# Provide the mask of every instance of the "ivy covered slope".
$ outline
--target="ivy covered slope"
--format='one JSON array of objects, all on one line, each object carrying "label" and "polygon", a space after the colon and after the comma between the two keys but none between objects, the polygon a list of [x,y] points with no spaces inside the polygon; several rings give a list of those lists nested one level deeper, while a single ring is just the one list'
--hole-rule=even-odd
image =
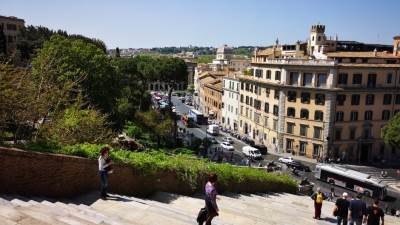
[{"label": "ivy covered slope", "polygon": [[[285,175],[280,175],[246,167],[239,167],[226,164],[219,164],[211,163],[207,161],[194,158],[188,155],[182,154],[171,156],[159,151],[133,152],[122,150],[112,149],[111,153],[111,157],[115,163],[121,163],[128,164],[140,171],[145,175],[156,176],[161,173],[167,171],[174,172],[181,181],[190,185],[193,191],[197,190],[201,191],[208,173],[216,173],[218,176],[219,190],[233,192],[243,190],[256,190],[259,192],[287,192],[292,193],[296,192],[297,183],[291,178]],[[78,144],[55,149],[45,149],[41,148],[37,149],[32,146],[24,147],[36,151],[43,151],[84,157],[92,159],[97,159],[101,145],[87,144]]]}]

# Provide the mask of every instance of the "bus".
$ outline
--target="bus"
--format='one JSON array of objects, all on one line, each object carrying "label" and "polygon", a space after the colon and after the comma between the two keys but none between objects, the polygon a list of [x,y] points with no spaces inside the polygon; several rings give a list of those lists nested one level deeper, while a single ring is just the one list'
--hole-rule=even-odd
[{"label": "bus", "polygon": [[199,125],[207,125],[207,117],[205,117],[202,113],[197,110],[193,109],[190,109],[188,113],[188,115],[194,118],[195,123],[197,123]]},{"label": "bus", "polygon": [[195,124],[194,117],[187,115],[183,115],[182,117],[182,121],[183,123],[186,127],[191,128],[195,126]]},{"label": "bus", "polygon": [[315,170],[315,177],[320,180],[329,183],[333,185],[339,186],[353,191],[360,192],[360,191],[365,195],[371,197],[377,197],[382,200],[387,196],[387,186],[381,181],[376,179],[372,179],[370,175],[366,174],[353,170],[348,169],[335,165],[321,164],[317,164]]}]

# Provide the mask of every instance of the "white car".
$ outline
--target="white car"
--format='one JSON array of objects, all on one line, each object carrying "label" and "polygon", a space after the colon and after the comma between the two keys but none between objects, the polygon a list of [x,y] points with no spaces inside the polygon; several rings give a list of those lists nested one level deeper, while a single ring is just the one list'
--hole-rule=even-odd
[{"label": "white car", "polygon": [[234,147],[228,142],[223,142],[220,144],[223,149],[230,151],[234,151]]},{"label": "white car", "polygon": [[244,146],[242,149],[243,154],[247,157],[251,158],[252,159],[262,159],[262,156],[260,151],[256,148],[249,146]]},{"label": "white car", "polygon": [[292,163],[294,161],[292,157],[282,157],[278,159],[279,162],[287,164],[285,163]]},{"label": "white car", "polygon": [[223,137],[223,142],[229,142],[227,143],[233,144],[234,142],[232,138],[230,137],[225,137],[224,139]]}]

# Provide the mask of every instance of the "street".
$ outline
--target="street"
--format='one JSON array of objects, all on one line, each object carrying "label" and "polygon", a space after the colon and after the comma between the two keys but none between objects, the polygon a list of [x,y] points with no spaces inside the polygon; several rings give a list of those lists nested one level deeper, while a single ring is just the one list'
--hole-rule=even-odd
[{"label": "street", "polygon": [[[385,202],[382,202],[382,208],[387,204],[389,208],[400,208],[400,190],[392,188],[395,187],[400,186],[400,180],[395,178],[396,174],[394,169],[388,169],[388,178],[382,179],[389,185],[388,192],[388,196],[389,196]],[[284,171],[293,177],[294,179],[299,180],[307,176],[309,181],[315,184],[315,187],[320,187],[323,192],[329,193],[332,186],[335,190],[336,196],[340,196],[344,192],[348,192],[350,196],[354,196],[355,192],[337,186],[333,186],[327,183],[319,181],[314,176],[314,172],[309,172],[307,173],[303,172],[298,176],[294,176],[288,171]],[[341,165],[342,166],[365,173],[369,174],[374,177],[379,178],[380,173],[381,169],[372,167],[359,166]],[[247,144],[237,139],[233,138],[234,140],[233,146],[234,146],[235,161],[234,164],[238,164],[238,161],[242,161],[246,158],[241,151],[242,147],[246,146]],[[196,128],[186,128],[187,132],[188,131],[198,138],[202,139],[211,135],[206,133],[207,125],[203,125]],[[183,114],[188,113],[190,107],[182,103],[176,96],[172,96],[172,102],[176,108],[176,109],[179,114]],[[266,165],[273,160],[273,161],[278,162],[278,159],[283,156],[271,151],[268,151],[268,154],[263,158],[262,165]],[[299,160],[313,171],[315,168],[316,163],[308,160]],[[225,136],[230,136],[222,132],[217,136],[215,136],[216,139],[220,144]],[[179,121],[179,125],[184,128],[184,125]],[[370,197],[365,201],[371,202]],[[285,168],[284,164],[282,168]]]}]

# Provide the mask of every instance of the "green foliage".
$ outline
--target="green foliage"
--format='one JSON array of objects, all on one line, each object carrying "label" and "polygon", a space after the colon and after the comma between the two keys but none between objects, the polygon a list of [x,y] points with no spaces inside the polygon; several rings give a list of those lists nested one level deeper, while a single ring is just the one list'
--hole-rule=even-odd
[{"label": "green foliage", "polygon": [[203,63],[204,64],[211,63],[212,61],[215,57],[215,55],[200,55],[195,59],[194,63],[195,62],[199,64]]},{"label": "green foliage", "polygon": [[188,92],[192,94],[193,94],[195,90],[194,89],[194,85],[192,84],[190,84],[187,89]]},{"label": "green foliage", "polygon": [[243,74],[248,76],[252,76],[253,74],[253,69],[247,69],[243,71]]},{"label": "green foliage", "polygon": [[[113,161],[128,164],[141,171],[146,175],[156,175],[164,171],[173,171],[177,173],[179,178],[184,182],[191,184],[192,188],[195,189],[208,173],[216,173],[218,176],[218,182],[221,187],[229,187],[230,185],[247,184],[254,182],[259,182],[268,184],[265,191],[280,191],[295,192],[297,185],[295,181],[286,175],[278,175],[259,170],[246,167],[238,167],[227,164],[218,164],[210,163],[204,160],[195,159],[184,154],[180,154],[172,157],[160,152],[151,151],[147,152],[134,152],[112,149],[110,155]],[[68,146],[59,149],[55,149],[54,152],[85,157],[92,159],[97,159],[100,148],[104,145],[81,144]]]},{"label": "green foliage", "polygon": [[58,146],[89,142],[87,143],[103,143],[109,141],[112,133],[110,129],[108,128],[105,116],[98,111],[91,109],[80,109],[78,105],[74,105],[66,109],[58,115],[54,117],[52,121],[43,125],[40,135],[49,143],[53,143]]},{"label": "green foliage", "polygon": [[400,113],[398,113],[393,117],[392,117],[388,124],[382,129],[382,138],[383,138],[385,143],[390,145],[396,148],[399,148],[400,144]]},{"label": "green foliage", "polygon": [[124,132],[130,137],[135,138],[140,138],[140,137],[142,133],[142,129],[137,125],[133,122],[129,121],[125,124],[124,128]]}]

